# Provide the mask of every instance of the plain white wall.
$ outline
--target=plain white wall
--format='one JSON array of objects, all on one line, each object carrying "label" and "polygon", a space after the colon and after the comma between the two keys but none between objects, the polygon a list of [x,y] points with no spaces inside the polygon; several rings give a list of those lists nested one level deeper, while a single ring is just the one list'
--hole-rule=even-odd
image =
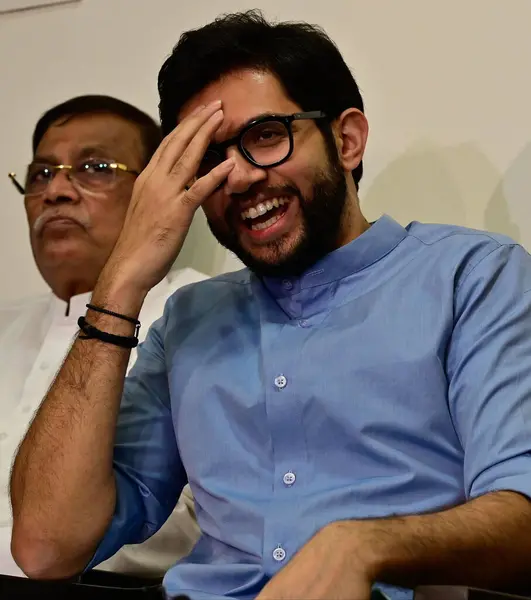
[{"label": "plain white wall", "polygon": [[[530,0],[447,0],[443,2],[420,0],[270,0],[258,6],[271,18],[307,20],[322,25],[339,45],[363,92],[371,130],[361,190],[362,205],[370,219],[386,212],[405,224],[412,220],[455,223],[507,233],[531,249],[529,192],[531,188],[531,78],[529,74],[531,6]],[[183,30],[200,26],[223,12],[257,7],[245,0],[193,0],[82,0],[77,4],[0,16],[0,169],[0,301],[23,297],[46,289],[31,258],[22,200],[6,177],[11,169],[21,173],[30,156],[30,138],[36,120],[47,108],[72,96],[85,93],[107,93],[127,100],[157,116],[156,77],[160,66]],[[238,265],[214,242],[200,214],[179,261],[212,274]]]}]

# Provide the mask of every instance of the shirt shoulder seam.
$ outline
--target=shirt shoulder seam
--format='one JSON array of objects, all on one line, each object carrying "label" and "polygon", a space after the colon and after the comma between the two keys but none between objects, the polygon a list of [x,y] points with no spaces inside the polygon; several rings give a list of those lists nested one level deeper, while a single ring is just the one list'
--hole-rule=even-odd
[{"label": "shirt shoulder seam", "polygon": [[433,245],[448,238],[458,236],[475,236],[487,238],[497,244],[497,247],[509,247],[520,246],[520,244],[516,242],[508,243],[503,243],[499,240],[492,236],[489,232],[477,231],[468,231],[465,230],[461,231],[453,231],[442,237],[430,242],[424,240],[417,235],[408,231],[408,235],[413,238],[414,238],[424,245],[429,246]]},{"label": "shirt shoulder seam", "polygon": [[498,241],[498,247],[494,248],[479,260],[470,270],[465,276],[461,282],[457,286],[455,292],[457,295],[462,286],[476,269],[478,267],[489,257],[495,252],[503,248],[510,248],[508,249],[514,248],[521,245],[516,243],[510,244],[500,244]]}]

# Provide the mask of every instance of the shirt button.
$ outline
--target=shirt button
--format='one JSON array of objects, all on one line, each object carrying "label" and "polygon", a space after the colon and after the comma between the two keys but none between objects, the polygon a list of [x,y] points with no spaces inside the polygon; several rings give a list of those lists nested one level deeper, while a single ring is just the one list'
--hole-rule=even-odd
[{"label": "shirt button", "polygon": [[290,280],[286,279],[282,282],[283,287],[287,290],[291,290],[293,288],[293,284]]},{"label": "shirt button", "polygon": [[296,479],[296,475],[292,472],[291,471],[286,473],[283,477],[283,481],[286,486],[291,486],[295,483]]},{"label": "shirt button", "polygon": [[8,435],[7,433],[3,432],[1,432],[0,435],[0,441],[3,441],[7,439]]},{"label": "shirt button", "polygon": [[275,386],[279,389],[283,389],[285,388],[287,384],[287,380],[285,376],[284,375],[280,375],[276,377],[274,382]]},{"label": "shirt button", "polygon": [[309,326],[309,324],[307,320],[305,319],[303,319],[299,321],[299,326],[304,328]]},{"label": "shirt button", "polygon": [[278,562],[282,562],[286,557],[286,553],[284,549],[280,546],[279,546],[274,550],[273,555],[274,560]]},{"label": "shirt button", "polygon": [[40,364],[40,368],[43,372],[44,371],[49,369],[49,364],[47,362],[43,362]]}]

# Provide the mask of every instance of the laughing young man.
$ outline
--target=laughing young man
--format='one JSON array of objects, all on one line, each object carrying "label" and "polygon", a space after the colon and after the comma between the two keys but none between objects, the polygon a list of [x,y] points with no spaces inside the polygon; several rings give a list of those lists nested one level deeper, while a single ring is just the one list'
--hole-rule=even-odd
[{"label": "laughing young man", "polygon": [[[358,192],[368,128],[358,87],[336,47],[320,29],[304,24],[270,24],[257,13],[230,15],[183,36],[159,73],[160,111],[167,137],[137,181],[124,228],[98,282],[79,335],[20,448],[12,478],[14,556],[30,577],[67,577],[103,560],[123,545],[148,538],[166,518],[187,481],[193,492],[202,536],[192,553],[166,573],[165,592],[198,598],[338,598],[367,600],[375,583],[394,600],[412,597],[414,586],[427,583],[502,586],[527,576],[531,545],[531,257],[508,238],[453,226],[412,224],[404,228],[387,216],[370,225],[360,210]],[[164,317],[151,330],[129,377],[124,382],[129,346],[135,343],[135,321],[148,291],[163,278],[182,246],[194,213],[201,205],[218,240],[247,264],[247,269],[180,289],[166,304]]]}]

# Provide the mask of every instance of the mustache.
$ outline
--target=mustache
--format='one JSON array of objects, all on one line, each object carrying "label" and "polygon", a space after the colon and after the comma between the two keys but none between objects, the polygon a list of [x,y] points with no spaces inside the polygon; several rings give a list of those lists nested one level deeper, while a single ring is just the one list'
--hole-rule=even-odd
[{"label": "mustache", "polygon": [[48,210],[43,212],[35,221],[32,227],[33,234],[39,235],[47,224],[52,220],[61,219],[65,219],[70,220],[82,227],[82,228],[87,229],[91,226],[91,221],[88,215],[77,214],[73,214],[73,211],[63,209],[61,210]]}]

